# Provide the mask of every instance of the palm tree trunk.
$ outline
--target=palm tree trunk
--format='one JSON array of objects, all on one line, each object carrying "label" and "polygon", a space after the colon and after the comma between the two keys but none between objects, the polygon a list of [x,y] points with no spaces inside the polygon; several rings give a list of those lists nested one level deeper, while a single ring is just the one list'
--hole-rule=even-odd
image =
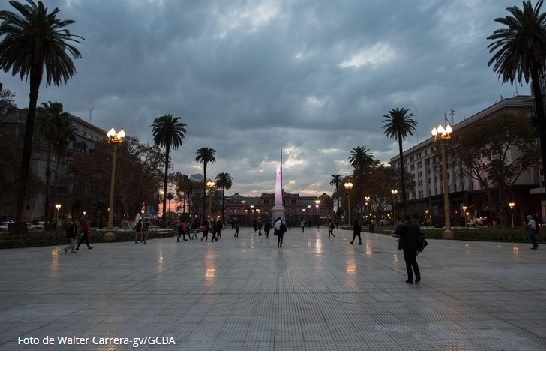
[{"label": "palm tree trunk", "polygon": [[48,148],[46,159],[46,169],[45,173],[46,181],[46,187],[44,203],[44,220],[46,221],[50,221],[50,188],[51,166],[51,144],[49,141]]},{"label": "palm tree trunk", "polygon": [[224,215],[225,209],[225,189],[223,186],[222,191],[222,226],[224,223],[225,219]]},{"label": "palm tree trunk", "polygon": [[32,69],[30,76],[29,108],[27,115],[22,160],[19,185],[16,209],[15,221],[23,221],[23,211],[25,204],[30,171],[30,163],[32,151],[35,120],[39,89],[42,77],[42,72],[41,67]]},{"label": "palm tree trunk", "polygon": [[162,219],[162,223],[164,227],[166,223],[166,212],[167,190],[167,185],[168,169],[169,163],[170,149],[170,145],[168,142],[166,145],[166,154],[165,167],[163,189],[164,194],[163,195],[163,202]]},{"label": "palm tree trunk", "polygon": [[203,186],[202,205],[202,216],[203,220],[205,219],[205,215],[206,197],[206,177],[207,163],[208,162],[204,161],[204,166],[203,170],[204,174],[203,181]]},{"label": "palm tree trunk", "polygon": [[400,166],[401,188],[401,195],[402,197],[401,202],[401,206],[399,212],[399,214],[403,219],[405,214],[406,201],[406,197],[405,174],[404,160],[403,153],[402,142],[402,138],[400,134],[398,134],[398,139],[400,158]]}]

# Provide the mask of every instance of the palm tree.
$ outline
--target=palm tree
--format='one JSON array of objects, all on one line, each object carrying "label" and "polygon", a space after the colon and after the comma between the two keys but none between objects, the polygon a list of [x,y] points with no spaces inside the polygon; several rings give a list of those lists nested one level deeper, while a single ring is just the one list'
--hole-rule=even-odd
[{"label": "palm tree", "polygon": [[216,151],[212,148],[199,148],[196,153],[197,155],[195,160],[204,164],[203,171],[204,176],[203,181],[202,209],[202,217],[206,216],[205,215],[206,195],[206,185],[207,177],[206,179],[207,163],[215,163],[215,155]]},{"label": "palm tree", "polygon": [[171,148],[176,149],[181,146],[185,137],[186,129],[185,129],[187,125],[179,122],[180,118],[167,113],[166,115],[156,118],[151,126],[155,144],[156,146],[165,147],[165,166],[163,186],[163,209],[162,224],[165,225],[166,215],[167,188],[168,176],[168,169],[170,162],[170,152]]},{"label": "palm tree", "polygon": [[358,185],[358,196],[357,205],[362,206],[363,193],[364,181],[364,175],[365,171],[373,166],[375,162],[373,155],[369,152],[371,151],[365,147],[359,146],[351,150],[349,160],[351,165],[355,171],[353,174]]},{"label": "palm tree", "polygon": [[60,166],[61,158],[70,142],[75,140],[74,130],[70,123],[67,112],[63,112],[63,104],[49,102],[43,103],[40,112],[44,113],[41,119],[40,133],[45,139],[47,143],[46,164],[45,177],[46,175],[46,188],[44,204],[44,216],[45,220],[50,220],[50,196],[51,158],[53,150],[57,155],[57,170]]},{"label": "palm tree", "polygon": [[232,178],[230,174],[226,172],[220,172],[216,177],[216,186],[220,188],[222,188],[222,223],[224,223],[224,213],[225,209],[224,205],[225,189],[229,190],[232,186],[233,182]]},{"label": "palm tree", "polygon": [[492,41],[488,48],[490,53],[494,53],[488,63],[503,81],[513,83],[516,79],[520,84],[523,78],[526,83],[531,79],[533,93],[535,101],[536,121],[541,147],[542,168],[546,168],[546,118],[543,99],[540,84],[540,80],[544,75],[546,68],[546,14],[540,12],[544,0],[539,0],[533,9],[531,1],[523,1],[523,10],[515,6],[506,8],[510,15],[504,18],[496,18],[494,22],[499,22],[505,27],[496,30],[487,39]]},{"label": "palm tree", "polygon": [[58,86],[76,74],[76,68],[70,55],[74,58],[80,58],[81,54],[70,42],[79,43],[80,37],[69,32],[66,27],[72,24],[74,20],[60,20],[57,16],[60,11],[57,7],[50,13],[40,0],[37,5],[33,0],[27,0],[27,4],[22,4],[17,1],[10,1],[11,6],[16,9],[18,13],[6,10],[0,11],[0,36],[5,36],[0,45],[0,68],[6,72],[11,71],[12,75],[19,74],[21,79],[25,78],[30,81],[29,101],[24,140],[20,181],[16,210],[16,220],[20,222],[23,218],[23,210],[25,202],[29,175],[35,119],[40,86],[45,75],[47,85],[53,84]]},{"label": "palm tree", "polygon": [[405,171],[402,142],[408,135],[412,135],[415,130],[417,123],[413,118],[414,114],[409,112],[409,110],[404,108],[391,109],[388,114],[383,115],[385,124],[382,128],[388,137],[396,139],[398,142],[400,158],[400,178],[402,202],[401,211],[401,215],[404,216],[406,205],[406,188],[404,174]]},{"label": "palm tree", "polygon": [[332,179],[330,181],[330,185],[331,185],[335,186],[337,199],[338,203],[337,216],[337,221],[339,224],[340,220],[340,203],[339,190],[339,186],[341,182],[341,175],[331,175]]}]

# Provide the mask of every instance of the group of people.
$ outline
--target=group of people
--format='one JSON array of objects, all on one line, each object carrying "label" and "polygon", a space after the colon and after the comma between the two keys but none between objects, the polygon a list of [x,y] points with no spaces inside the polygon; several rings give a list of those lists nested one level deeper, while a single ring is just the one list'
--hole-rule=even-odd
[{"label": "group of people", "polygon": [[148,236],[149,229],[151,225],[149,218],[145,218],[144,220],[140,219],[138,221],[135,225],[136,236],[135,237],[135,243],[141,243],[146,244],[146,243]]},{"label": "group of people", "polygon": [[[70,242],[64,249],[67,254],[69,249],[71,253],[76,253],[80,248],[81,243],[85,242],[89,251],[93,248],[90,244],[90,230],[88,222],[84,219],[83,219],[70,222],[66,229],[66,235]],[[80,235],[78,240],[78,230],[80,231]]]},{"label": "group of people", "polygon": [[[204,220],[200,225],[198,220],[194,219],[190,225],[186,223],[185,219],[181,219],[178,224],[178,233],[177,242],[179,242],[182,236],[183,241],[194,240],[198,240],[198,232],[202,233],[201,241],[206,240],[204,241],[208,241],[209,232],[212,236],[211,241],[218,241],[221,237],[223,227],[223,223],[220,219],[216,221],[212,221]],[[187,234],[188,238],[185,238]]]}]

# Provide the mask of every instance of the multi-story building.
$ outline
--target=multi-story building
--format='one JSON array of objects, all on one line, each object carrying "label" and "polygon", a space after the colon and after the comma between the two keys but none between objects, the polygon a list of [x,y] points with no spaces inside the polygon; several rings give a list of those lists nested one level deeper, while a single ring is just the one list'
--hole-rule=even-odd
[{"label": "multi-story building", "polygon": [[[69,113],[69,119],[74,131],[76,140],[68,145],[66,155],[57,161],[57,155],[52,155],[50,165],[51,173],[50,184],[55,187],[56,197],[50,197],[58,201],[51,201],[51,204],[62,203],[62,199],[72,188],[73,182],[69,173],[74,153],[88,153],[93,151],[99,141],[106,139],[106,131],[95,126]],[[47,144],[40,132],[40,127],[37,121],[33,136],[33,148],[30,167],[33,173],[46,182]],[[13,108],[0,118],[0,126],[11,130],[16,137],[22,138],[24,133],[28,109],[19,109]],[[44,205],[45,195],[40,193],[25,203],[24,220],[44,219]],[[0,216],[13,216],[13,207],[0,207]],[[70,213],[70,208],[61,204],[61,210],[65,213]]]},{"label": "multi-story building", "polygon": [[[404,152],[404,161],[406,170],[411,174],[415,183],[415,192],[408,194],[408,209],[411,213],[420,217],[421,221],[438,224],[443,223],[444,214],[443,209],[443,195],[442,162],[438,144],[431,137]],[[477,180],[461,172],[461,166],[451,160],[447,165],[448,188],[452,223],[463,225],[467,219],[476,219],[480,217],[491,217],[491,213],[486,200],[486,194]],[[513,187],[512,194],[517,203],[513,214],[517,217],[516,221],[520,223],[527,213],[536,214],[540,219],[540,195],[531,195],[531,189],[540,186],[539,168],[530,168],[519,177]],[[463,121],[453,126],[453,134],[464,127],[472,126],[477,120],[500,114],[504,112],[519,113],[530,116],[532,111],[532,101],[530,96],[518,96],[510,99],[504,99]],[[400,168],[400,158],[398,154],[389,161],[394,168]],[[508,151],[515,154],[519,151],[514,147]],[[466,219],[463,207],[467,207]]]},{"label": "multi-story building", "polygon": [[[289,193],[282,190],[285,217],[288,223],[293,226],[298,224],[302,219],[315,226],[320,223],[325,224],[329,219],[333,219],[333,203],[332,198],[325,193],[319,196],[301,196],[297,193]],[[230,197],[226,197],[225,208],[225,217],[226,221],[238,220],[242,225],[249,225],[255,220],[260,220],[263,222],[268,219],[272,220],[272,209],[275,203],[275,193],[264,193],[259,196],[243,196],[236,194]]]}]

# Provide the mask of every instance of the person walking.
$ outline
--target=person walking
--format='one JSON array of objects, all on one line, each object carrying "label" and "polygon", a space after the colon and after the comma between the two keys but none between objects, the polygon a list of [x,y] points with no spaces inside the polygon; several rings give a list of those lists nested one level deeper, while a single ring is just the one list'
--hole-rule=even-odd
[{"label": "person walking", "polygon": [[220,219],[216,222],[216,226],[217,242],[220,237],[221,239],[222,228],[223,230],[223,224],[221,220]]},{"label": "person walking", "polygon": [[79,247],[84,240],[88,248],[90,251],[93,247],[90,246],[89,239],[90,234],[89,231],[89,226],[86,220],[82,220],[81,222],[80,229],[81,234],[76,247],[76,250],[79,250]]},{"label": "person walking", "polygon": [[218,233],[219,227],[218,229],[218,224],[212,220],[210,224],[210,230],[212,235],[211,242],[218,241]]},{"label": "person walking", "polygon": [[278,241],[278,247],[282,247],[284,234],[287,230],[287,226],[285,222],[282,221],[281,217],[277,217],[279,218],[275,221],[274,228],[275,226],[275,232],[277,233]]},{"label": "person walking", "polygon": [[201,229],[202,235],[201,242],[204,238],[207,242],[208,240],[208,235],[210,228],[208,220],[205,220],[202,225],[200,229]]},{"label": "person walking", "polygon": [[142,240],[142,221],[140,218],[135,226],[135,233],[136,231],[135,238],[135,243],[139,244],[138,243]]},{"label": "person walking", "polygon": [[261,221],[261,218],[258,222],[258,235],[260,236],[262,235],[262,231],[263,225]]},{"label": "person walking", "polygon": [[65,253],[67,253],[70,248],[71,252],[72,253],[78,253],[75,249],[76,245],[77,231],[77,223],[73,221],[67,226],[66,231],[66,235],[70,242],[69,245],[64,248]]},{"label": "person walking", "polygon": [[400,223],[397,227],[394,234],[399,238],[398,243],[398,250],[403,250],[404,258],[406,264],[407,276],[406,283],[413,285],[414,281],[413,277],[415,273],[415,283],[419,283],[421,280],[420,270],[416,260],[419,249],[419,239],[420,229],[419,225],[411,220],[411,217],[407,217],[405,223]]},{"label": "person walking", "polygon": [[185,241],[187,241],[186,236],[187,227],[185,221],[185,219],[181,219],[179,222],[178,227],[178,233],[177,242],[179,242],[181,235],[183,239]]},{"label": "person walking", "polygon": [[357,236],[359,240],[359,245],[362,245],[361,234],[362,227],[361,226],[358,220],[359,219],[355,219],[353,225],[353,240],[349,243],[352,244]]},{"label": "person walking", "polygon": [[235,232],[234,237],[239,237],[239,233],[240,225],[238,220],[236,220],[234,224]]},{"label": "person walking", "polygon": [[300,223],[300,225],[302,232],[304,232],[305,226],[305,221],[303,218]]},{"label": "person walking", "polygon": [[330,218],[328,226],[329,230],[329,235],[328,233],[329,239],[331,235],[332,236],[335,238],[335,234],[333,232],[334,228],[335,230],[335,225],[331,219]]},{"label": "person walking", "polygon": [[537,250],[538,246],[536,238],[537,226],[537,222],[533,219],[532,215],[528,215],[527,218],[527,224],[526,226],[528,234],[528,238],[532,245],[531,250]]},{"label": "person walking", "polygon": [[267,240],[269,237],[269,233],[271,229],[271,223],[269,218],[267,218],[265,223],[264,226],[264,232],[266,236]]},{"label": "person walking", "polygon": [[148,238],[149,228],[151,224],[149,218],[145,218],[142,224],[142,233],[141,235],[143,244],[146,244],[147,238]]},{"label": "person walking", "polygon": [[199,228],[199,224],[197,219],[194,219],[191,225],[191,236],[189,236],[189,239],[192,240],[196,240],[198,239],[197,232]]}]

